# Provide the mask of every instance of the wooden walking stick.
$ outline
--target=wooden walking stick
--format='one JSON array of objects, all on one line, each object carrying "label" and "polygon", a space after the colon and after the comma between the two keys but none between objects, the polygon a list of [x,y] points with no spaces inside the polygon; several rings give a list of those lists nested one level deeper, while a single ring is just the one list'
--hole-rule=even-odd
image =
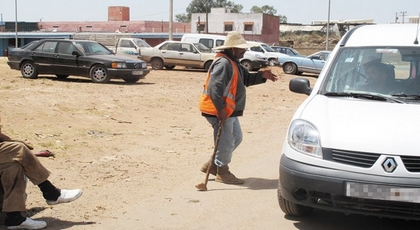
[{"label": "wooden walking stick", "polygon": [[200,191],[206,191],[207,189],[207,184],[210,172],[210,170],[211,166],[215,159],[216,154],[219,142],[223,123],[220,121],[219,120],[218,127],[218,131],[216,137],[214,149],[213,153],[211,157],[211,161],[208,165],[204,182],[195,185],[195,187]]}]

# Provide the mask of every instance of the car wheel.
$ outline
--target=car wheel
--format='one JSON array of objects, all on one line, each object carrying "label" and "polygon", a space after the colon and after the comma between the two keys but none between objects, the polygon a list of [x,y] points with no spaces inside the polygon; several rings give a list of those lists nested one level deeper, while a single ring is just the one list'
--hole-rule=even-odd
[{"label": "car wheel", "polygon": [[177,66],[173,65],[167,65],[166,64],[165,69],[171,70],[175,68]]},{"label": "car wheel", "polygon": [[280,208],[285,214],[295,216],[304,216],[308,215],[312,212],[313,208],[300,205],[289,201],[282,197],[280,188],[278,188],[278,201]]},{"label": "car wheel", "polygon": [[163,61],[159,58],[155,58],[151,60],[151,65],[153,69],[158,70],[162,70],[164,66],[164,65]]},{"label": "car wheel", "polygon": [[108,74],[106,67],[102,65],[94,65],[90,70],[89,75],[91,79],[94,83],[106,83],[110,81],[110,77]]},{"label": "car wheel", "polygon": [[248,71],[252,71],[253,69],[252,62],[247,60],[243,60],[242,62],[241,60],[241,65],[245,67]]},{"label": "car wheel", "polygon": [[207,61],[204,66],[204,70],[207,71],[208,71],[211,66],[211,65],[213,61]]},{"label": "car wheel", "polygon": [[22,64],[20,69],[23,77],[24,78],[36,79],[38,77],[38,73],[36,68],[33,62],[28,61],[23,63]]},{"label": "car wheel", "polygon": [[63,80],[67,78],[68,78],[69,75],[64,75],[56,74],[56,77],[61,80]]},{"label": "car wheel", "polygon": [[286,63],[283,65],[283,69],[284,73],[289,74],[296,74],[297,72],[297,66],[293,63]]},{"label": "car wheel", "polygon": [[273,58],[271,59],[269,59],[268,62],[269,66],[276,66],[277,64],[277,60]]}]

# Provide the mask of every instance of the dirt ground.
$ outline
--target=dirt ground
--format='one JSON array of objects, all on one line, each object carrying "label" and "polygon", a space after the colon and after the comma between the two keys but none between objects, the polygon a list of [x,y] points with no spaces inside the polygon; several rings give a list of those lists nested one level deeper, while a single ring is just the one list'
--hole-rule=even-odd
[{"label": "dirt ground", "polygon": [[[242,187],[217,183],[210,177],[208,192],[197,192],[194,185],[203,181],[205,175],[199,172],[199,168],[210,156],[213,150],[212,129],[198,111],[198,98],[205,80],[205,72],[177,68],[171,71],[153,71],[137,84],[127,84],[117,79],[108,84],[95,84],[86,78],[71,77],[63,82],[52,76],[41,76],[36,80],[23,79],[19,71],[12,70],[7,66],[5,58],[0,58],[0,115],[2,119],[3,132],[14,138],[28,141],[35,146],[35,152],[47,149],[54,153],[55,157],[39,158],[52,173],[50,179],[59,188],[80,188],[84,190],[83,196],[73,203],[48,207],[37,186],[28,183],[27,215],[47,221],[49,229],[211,229],[238,222],[231,220],[250,213],[257,219],[267,210],[259,201],[254,207],[244,208],[255,197],[270,197],[272,205],[281,216],[276,200],[279,157],[286,128],[295,109],[306,96],[291,93],[288,89],[289,80],[294,76],[284,74],[280,67],[271,67],[278,76],[280,81],[249,87],[245,115],[240,119],[244,136],[243,144],[235,151],[231,168],[232,172],[247,182]],[[250,217],[248,221],[240,221],[234,229],[264,229]],[[208,218],[224,220],[212,226],[203,225]],[[238,203],[240,208],[215,210],[211,207],[228,207]],[[307,76],[313,84],[316,77]],[[211,217],[201,214],[211,212]]]}]

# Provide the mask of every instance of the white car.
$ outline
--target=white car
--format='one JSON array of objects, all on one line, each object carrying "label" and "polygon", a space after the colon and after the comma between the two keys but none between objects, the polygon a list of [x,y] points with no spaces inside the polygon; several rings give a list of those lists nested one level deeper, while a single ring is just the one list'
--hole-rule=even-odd
[{"label": "white car", "polygon": [[[331,54],[312,89],[307,78],[296,78],[291,80],[289,87],[291,91],[309,95],[296,111],[291,121],[283,146],[279,170],[278,202],[282,211],[288,215],[301,216],[309,214],[314,208],[342,212],[348,214],[353,213],[411,220],[420,220],[420,143],[417,129],[420,125],[420,46],[418,42],[419,28],[414,24],[385,24],[381,25],[367,25],[356,27],[346,33]],[[381,72],[373,74],[366,66],[379,65]]]},{"label": "white car", "polygon": [[255,46],[248,49],[255,52],[259,52],[265,54],[268,58],[268,62],[270,66],[275,66],[279,64],[278,61],[279,58],[285,58],[289,57],[289,55],[277,52],[268,45],[264,43],[260,42],[248,41],[246,42]]}]

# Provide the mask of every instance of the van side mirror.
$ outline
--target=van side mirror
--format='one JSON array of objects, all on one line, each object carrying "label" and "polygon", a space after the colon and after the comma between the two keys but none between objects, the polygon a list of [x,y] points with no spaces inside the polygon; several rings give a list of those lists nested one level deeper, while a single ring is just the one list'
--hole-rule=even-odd
[{"label": "van side mirror", "polygon": [[293,92],[303,94],[310,95],[310,94],[312,90],[310,87],[310,83],[308,79],[304,78],[294,78],[290,80],[289,85],[289,90]]}]

